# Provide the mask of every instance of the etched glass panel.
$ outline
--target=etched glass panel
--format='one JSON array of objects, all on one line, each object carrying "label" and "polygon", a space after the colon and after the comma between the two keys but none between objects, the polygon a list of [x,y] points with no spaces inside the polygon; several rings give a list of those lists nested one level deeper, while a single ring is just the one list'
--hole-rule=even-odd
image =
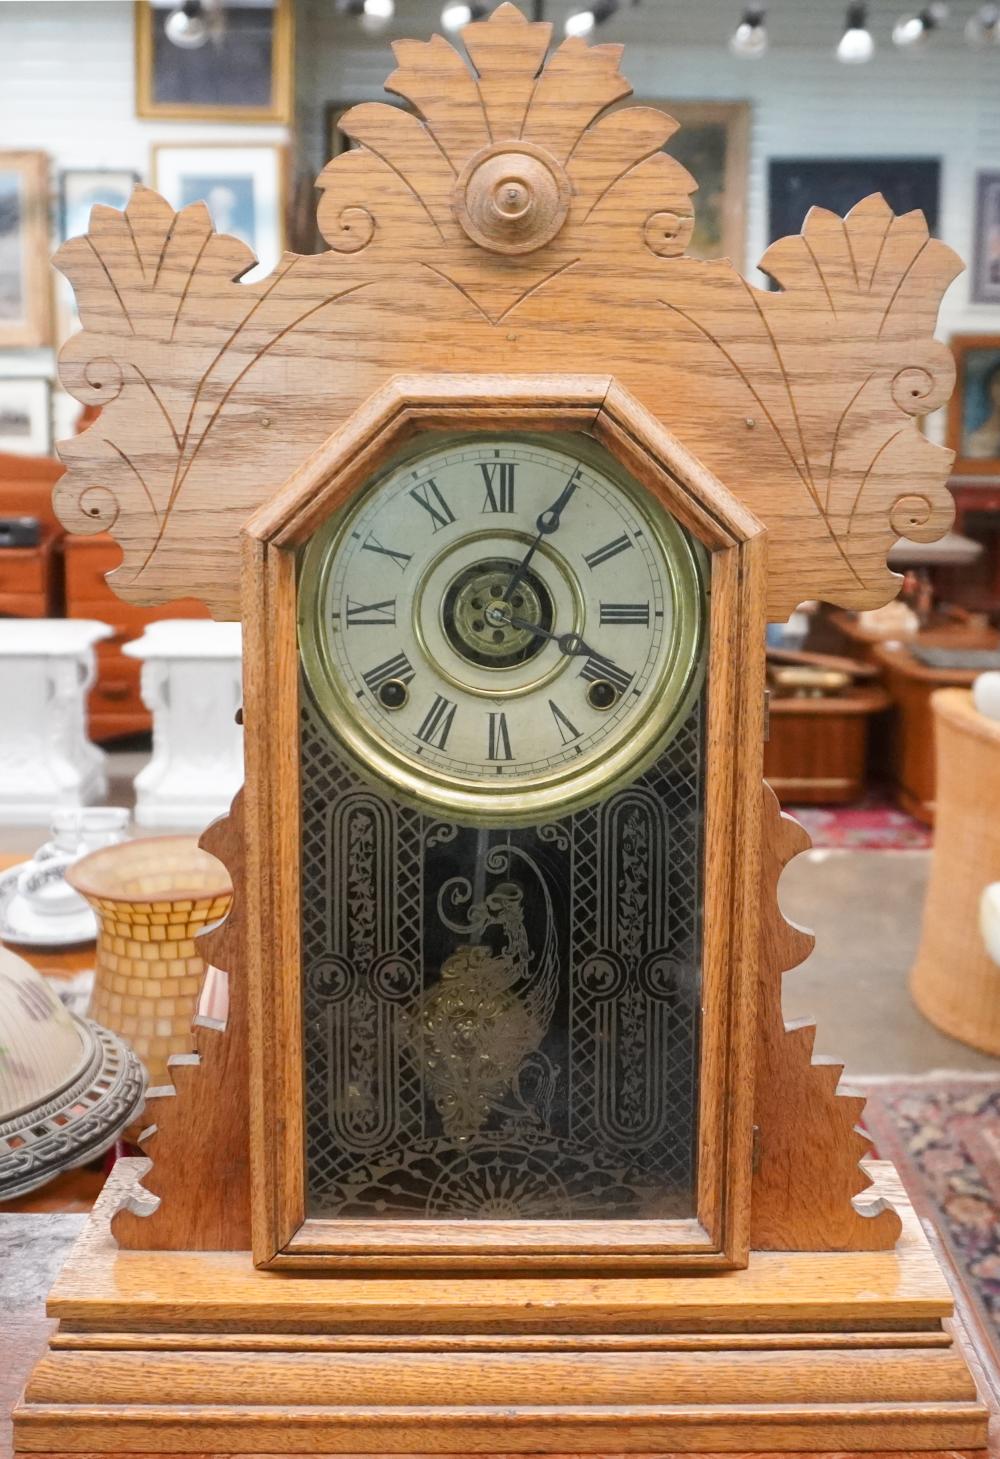
[{"label": "etched glass panel", "polygon": [[307,1212],[311,1217],[590,1219],[690,1216],[695,1210],[704,689],[668,747],[647,771],[600,803],[556,821],[509,830],[460,827],[399,803],[356,776],[303,681],[301,728],[304,1018]]}]

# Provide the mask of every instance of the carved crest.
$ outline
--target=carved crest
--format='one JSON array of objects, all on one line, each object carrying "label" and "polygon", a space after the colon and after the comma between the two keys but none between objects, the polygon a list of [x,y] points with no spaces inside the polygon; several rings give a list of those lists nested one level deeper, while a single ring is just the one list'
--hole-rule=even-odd
[{"label": "carved crest", "polygon": [[238,531],[256,508],[393,374],[432,367],[472,373],[597,372],[615,377],[769,527],[770,615],[781,617],[807,595],[857,607],[879,605],[894,591],[885,556],[899,534],[930,540],[948,528],[953,508],[943,485],[952,456],[920,435],[914,418],[944,403],[953,385],[952,356],[932,336],[940,296],[961,266],[951,249],[929,237],[922,214],[894,215],[880,196],[865,199],[845,218],[812,210],[801,235],[773,244],[760,265],[781,287],[773,292],[753,287],[728,263],[685,258],[696,182],[664,149],[677,124],[651,107],[613,107],[631,90],[619,71],[621,47],[566,40],[546,58],[551,29],[507,5],[462,31],[470,64],[443,38],[396,43],[397,68],[387,83],[413,110],[373,103],[352,108],[341,124],[357,144],[323,169],[318,219],[329,250],[314,256],[286,254],[270,276],[247,286],[236,281],[254,262],[244,244],[214,233],[203,204],[174,212],[159,195],[139,187],[124,213],[96,206],[88,235],[65,244],[56,259],[75,287],[84,329],[61,354],[62,382],[80,401],[104,407],[97,424],[60,448],[69,470],[56,489],[56,511],[73,532],[110,531],[125,551],[111,584],[129,602],[159,602],[195,594],[220,617],[238,615]]}]

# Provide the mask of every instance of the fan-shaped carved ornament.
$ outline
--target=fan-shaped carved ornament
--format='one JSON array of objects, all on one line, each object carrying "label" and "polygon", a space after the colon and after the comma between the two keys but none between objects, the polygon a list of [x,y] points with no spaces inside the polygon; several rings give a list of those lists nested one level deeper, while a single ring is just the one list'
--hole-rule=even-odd
[{"label": "fan-shaped carved ornament", "polygon": [[75,287],[84,328],[61,353],[62,382],[81,402],[104,407],[96,425],[60,448],[69,470],[56,489],[56,511],[70,531],[110,531],[125,551],[111,586],[128,602],[153,603],[195,594],[222,617],[238,615],[238,535],[245,521],[388,377],[406,371],[612,374],[769,528],[769,614],[782,618],[801,598],[817,596],[851,607],[879,605],[894,592],[885,556],[897,535],[933,540],[948,528],[953,506],[943,486],[952,456],[920,435],[915,418],[945,402],[954,382],[951,355],[932,338],[940,296],[961,266],[951,249],[930,238],[921,213],[896,217],[879,195],[864,200],[844,219],[814,208],[799,235],[773,244],[760,264],[781,289],[757,290],[728,263],[685,258],[696,182],[664,149],[677,124],[651,107],[614,107],[631,90],[619,71],[620,47],[567,39],[546,58],[551,30],[506,4],[461,33],[471,65],[444,38],[396,43],[397,68],[387,83],[413,110],[373,102],[352,108],[341,123],[356,145],[322,170],[318,220],[329,250],[314,256],[286,254],[269,278],[238,283],[255,260],[241,242],[215,234],[203,204],[175,212],[155,193],[139,187],[124,213],[96,206],[88,235],[64,244],[56,260]]}]

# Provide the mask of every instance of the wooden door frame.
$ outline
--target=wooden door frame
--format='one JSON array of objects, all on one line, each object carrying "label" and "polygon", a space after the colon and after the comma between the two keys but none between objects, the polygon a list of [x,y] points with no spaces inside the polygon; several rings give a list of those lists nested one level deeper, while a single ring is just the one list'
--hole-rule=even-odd
[{"label": "wooden door frame", "polygon": [[[757,976],[766,565],[766,535],[761,525],[664,427],[610,377],[428,374],[396,377],[350,417],[247,524],[243,533],[246,920],[250,1015],[253,1260],[261,1267],[496,1270],[506,1267],[583,1268],[593,1274],[630,1268],[729,1268],[746,1265],[748,1253]],[[363,1221],[306,1219],[300,941],[299,696],[296,577],[297,549],[392,456],[419,432],[495,430],[577,431],[593,436],[707,548],[711,560],[697,1180],[697,1219],[631,1221]]]}]

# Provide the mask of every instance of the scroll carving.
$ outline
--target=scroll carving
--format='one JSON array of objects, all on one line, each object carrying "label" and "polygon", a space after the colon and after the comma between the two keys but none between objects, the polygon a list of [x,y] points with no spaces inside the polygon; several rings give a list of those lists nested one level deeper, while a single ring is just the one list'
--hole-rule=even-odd
[{"label": "scroll carving", "polygon": [[774,792],[765,784],[762,833],[762,932],[759,982],[757,1074],[754,1117],[757,1130],[757,1151],[751,1196],[751,1248],[758,1250],[889,1250],[895,1243],[902,1227],[898,1217],[871,1188],[871,1181],[858,1161],[870,1153],[870,1141],[856,1128],[864,1107],[864,1099],[836,1092],[843,1065],[811,1062],[815,1027],[809,1023],[786,1028],[781,1011],[781,974],[803,961],[812,948],[813,937],[783,918],[777,904],[777,885],[785,864],[810,845],[807,833],[795,820],[781,813]]},{"label": "scroll carving", "polygon": [[268,279],[240,284],[253,259],[243,244],[215,233],[200,203],[176,213],[155,193],[139,188],[124,213],[95,207],[87,236],[65,243],[56,260],[75,286],[84,328],[62,351],[61,378],[78,400],[104,407],[99,421],[60,449],[69,469],[55,490],[57,512],[70,531],[111,531],[125,555],[109,581],[126,601],[149,603],[195,594],[222,617],[238,614],[238,528],[338,426],[394,373],[422,370],[434,358],[450,371],[593,372],[613,375],[769,528],[770,615],[782,618],[801,598],[817,596],[851,607],[876,606],[893,594],[885,555],[899,533],[929,541],[947,530],[953,510],[943,485],[952,457],[920,435],[914,419],[945,401],[954,378],[951,357],[932,337],[940,296],[960,267],[916,212],[897,218],[879,196],[865,199],[845,219],[813,209],[799,235],[773,244],[761,263],[781,289],[757,290],[726,261],[703,263],[682,255],[692,228],[694,179],[664,149],[677,124],[651,107],[613,107],[631,90],[619,70],[621,48],[568,39],[547,56],[551,30],[507,4],[462,32],[472,68],[445,39],[395,44],[398,67],[387,83],[413,110],[368,102],[349,111],[341,124],[357,145],[322,170],[318,220],[329,249],[315,256],[285,255]]}]

